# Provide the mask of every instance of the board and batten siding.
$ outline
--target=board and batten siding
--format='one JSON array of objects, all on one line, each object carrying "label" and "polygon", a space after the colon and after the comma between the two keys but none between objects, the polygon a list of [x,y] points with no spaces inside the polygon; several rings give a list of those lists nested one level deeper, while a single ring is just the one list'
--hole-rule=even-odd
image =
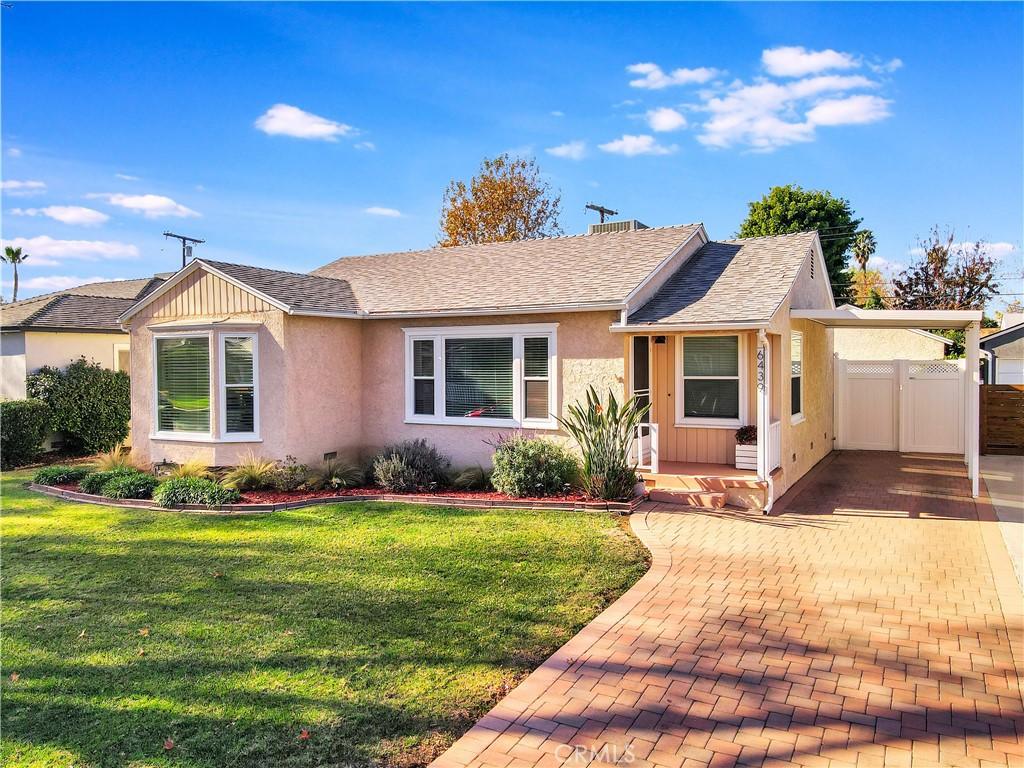
[{"label": "board and batten siding", "polygon": [[183,317],[273,311],[275,307],[262,299],[212,274],[201,270],[194,273],[163,295],[151,314],[153,318]]},{"label": "board and batten siding", "polygon": [[[735,460],[735,428],[687,427],[676,426],[676,399],[681,391],[681,381],[676,359],[677,344],[675,336],[667,335],[663,344],[651,343],[653,394],[653,418],[659,426],[659,460],[671,462],[690,462],[720,464],[733,464]],[[744,395],[748,398],[748,422],[753,424],[756,405],[751,379],[756,369],[756,334],[740,332],[736,335],[746,336],[747,375]]]}]

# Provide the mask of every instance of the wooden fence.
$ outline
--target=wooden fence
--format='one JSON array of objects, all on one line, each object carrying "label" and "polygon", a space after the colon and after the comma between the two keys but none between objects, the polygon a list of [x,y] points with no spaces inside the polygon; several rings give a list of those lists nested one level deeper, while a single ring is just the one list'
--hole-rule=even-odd
[{"label": "wooden fence", "polygon": [[980,396],[980,453],[985,454],[1024,455],[1024,385],[982,385]]}]

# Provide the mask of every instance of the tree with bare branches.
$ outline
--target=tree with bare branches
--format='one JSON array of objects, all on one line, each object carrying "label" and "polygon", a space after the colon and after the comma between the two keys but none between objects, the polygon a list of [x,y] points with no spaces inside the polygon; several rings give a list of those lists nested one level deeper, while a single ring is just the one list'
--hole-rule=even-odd
[{"label": "tree with bare branches", "polygon": [[511,241],[562,234],[558,219],[560,211],[560,198],[541,177],[541,172],[534,159],[513,157],[506,153],[492,159],[485,157],[477,174],[468,183],[452,179],[445,192],[441,215],[439,245],[450,246]]},{"label": "tree with bare branches", "polygon": [[980,240],[973,243],[957,243],[952,229],[943,235],[936,226],[927,238],[919,242],[920,256],[894,280],[895,307],[904,309],[981,310],[999,288],[995,273],[996,259],[989,254],[987,244]]}]

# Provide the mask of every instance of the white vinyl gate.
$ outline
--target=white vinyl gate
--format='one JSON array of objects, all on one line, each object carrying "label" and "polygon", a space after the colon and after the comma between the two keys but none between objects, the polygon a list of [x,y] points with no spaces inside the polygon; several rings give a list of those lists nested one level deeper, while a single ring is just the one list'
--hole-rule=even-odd
[{"label": "white vinyl gate", "polygon": [[962,453],[964,449],[965,416],[963,391],[964,381],[964,360],[915,361],[901,360],[873,361],[851,361],[836,359],[835,393],[836,447],[840,449],[940,453]]}]

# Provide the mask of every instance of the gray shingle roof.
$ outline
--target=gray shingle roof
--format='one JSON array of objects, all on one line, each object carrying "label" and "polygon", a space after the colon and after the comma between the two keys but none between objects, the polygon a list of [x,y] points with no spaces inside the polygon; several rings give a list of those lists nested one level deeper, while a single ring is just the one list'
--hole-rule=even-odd
[{"label": "gray shingle roof", "polygon": [[358,312],[359,305],[349,284],[344,280],[228,263],[198,259],[202,263],[206,264],[228,276],[298,311],[334,313]]},{"label": "gray shingle roof", "polygon": [[629,316],[628,324],[660,323],[667,324],[727,322],[767,322],[785,299],[813,245],[815,233],[810,232],[757,238],[709,242],[687,260],[679,270],[669,278],[650,301]]},{"label": "gray shingle roof", "polygon": [[96,282],[3,305],[0,309],[0,327],[11,328],[76,329],[121,330],[118,317],[137,300],[147,295],[164,282],[161,278],[151,277],[128,280]]},{"label": "gray shingle roof", "polygon": [[700,228],[699,224],[622,232],[539,239],[342,258],[316,270],[311,274],[347,281],[365,313],[424,313],[578,305],[619,304],[665,259]]}]

